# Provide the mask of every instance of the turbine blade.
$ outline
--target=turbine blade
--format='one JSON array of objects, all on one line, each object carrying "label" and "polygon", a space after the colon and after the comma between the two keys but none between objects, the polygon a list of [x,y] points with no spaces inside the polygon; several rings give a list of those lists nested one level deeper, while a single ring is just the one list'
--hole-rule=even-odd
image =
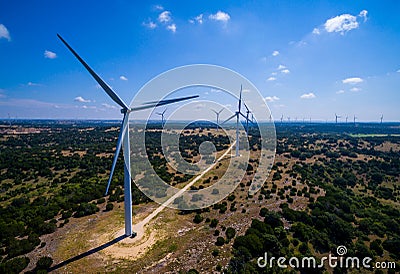
[{"label": "turbine blade", "polygon": [[248,112],[249,112],[249,109],[245,103],[243,102],[244,105]]},{"label": "turbine blade", "polygon": [[191,99],[199,97],[199,95],[192,95],[194,96],[181,97],[172,99],[168,99],[156,101],[152,101],[143,103],[143,105],[150,105],[156,104],[163,105],[172,103],[180,101],[185,100]]},{"label": "turbine blade", "polygon": [[199,97],[199,95],[195,95],[195,96],[184,97],[180,98],[164,100],[160,101],[147,102],[142,106],[133,107],[129,110],[134,111],[138,111],[146,109],[153,108],[164,105],[170,104],[181,101]]},{"label": "turbine blade", "polygon": [[75,51],[58,33],[57,35],[58,37],[64,44],[80,62],[92,76],[103,89],[113,100],[115,102],[119,105],[124,109],[127,110],[129,109],[128,105],[124,103],[120,97],[99,77],[91,68]]},{"label": "turbine blade", "polygon": [[212,111],[216,114],[218,115],[220,112],[218,112],[213,109],[210,110]]},{"label": "turbine blade", "polygon": [[112,167],[111,169],[109,178],[106,189],[105,196],[108,195],[109,188],[112,180],[113,175],[116,165],[118,158],[122,145],[122,141],[126,127],[124,129],[125,119],[127,119],[127,115],[125,113],[124,116],[121,126],[120,131],[118,138],[115,154],[113,160]]},{"label": "turbine blade", "polygon": [[238,112],[240,112],[241,108],[242,93],[242,86],[241,84],[239,99],[238,108]]},{"label": "turbine blade", "polygon": [[244,114],[240,112],[239,114],[245,119],[247,120],[245,121],[249,120],[246,116],[245,114],[244,116]]},{"label": "turbine blade", "polygon": [[215,112],[219,114],[226,108],[223,108],[218,112]]},{"label": "turbine blade", "polygon": [[222,121],[221,125],[227,122],[233,118],[236,117],[237,114],[236,113],[234,114],[223,122]]}]

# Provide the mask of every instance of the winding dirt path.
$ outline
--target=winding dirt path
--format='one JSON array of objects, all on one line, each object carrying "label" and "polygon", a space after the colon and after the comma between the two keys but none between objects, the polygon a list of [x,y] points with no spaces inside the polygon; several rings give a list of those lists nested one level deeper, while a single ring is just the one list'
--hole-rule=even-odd
[{"label": "winding dirt path", "polygon": [[[126,238],[119,243],[115,245],[111,246],[106,249],[106,253],[110,255],[115,258],[131,258],[129,259],[137,258],[145,253],[147,249],[153,245],[158,239],[163,237],[161,235],[156,237],[156,233],[153,231],[146,233],[146,229],[145,226],[155,217],[161,212],[177,198],[198,181],[218,163],[225,157],[227,156],[237,142],[233,142],[231,146],[211,165],[189,183],[142,220],[133,226],[133,231],[137,233],[136,237],[132,238]],[[124,234],[124,228],[123,228],[114,233],[115,238],[119,236]]]}]

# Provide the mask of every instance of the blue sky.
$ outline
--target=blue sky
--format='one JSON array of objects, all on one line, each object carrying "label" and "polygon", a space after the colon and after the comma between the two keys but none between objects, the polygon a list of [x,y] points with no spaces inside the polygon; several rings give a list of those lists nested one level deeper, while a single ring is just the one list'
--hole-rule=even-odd
[{"label": "blue sky", "polygon": [[[0,118],[19,118],[112,119],[121,117],[117,105],[99,88],[91,77],[58,39],[55,34],[60,33],[92,67],[128,104],[137,90],[156,75],[174,67],[197,63],[210,63],[233,69],[253,82],[267,102],[276,121],[282,116],[294,119],[333,120],[335,113],[342,116],[341,121],[347,116],[351,119],[355,114],[360,121],[378,121],[383,113],[385,121],[400,121],[400,30],[400,1],[166,1],[12,1],[0,0]],[[234,104],[232,98],[217,98],[224,104]],[[207,89],[199,92],[208,95]]]}]

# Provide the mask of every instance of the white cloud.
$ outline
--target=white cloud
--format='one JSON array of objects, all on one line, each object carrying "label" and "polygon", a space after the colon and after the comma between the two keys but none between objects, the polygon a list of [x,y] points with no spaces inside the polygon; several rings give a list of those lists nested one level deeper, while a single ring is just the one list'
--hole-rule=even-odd
[{"label": "white cloud", "polygon": [[343,14],[338,16],[337,16],[327,20],[324,25],[326,31],[329,32],[339,32],[342,34],[353,29],[355,29],[359,27],[359,23],[357,21],[357,17],[349,14]]},{"label": "white cloud", "polygon": [[84,105],[81,107],[84,109],[95,109],[98,107],[94,106],[90,106]]},{"label": "white cloud", "polygon": [[350,89],[350,91],[355,92],[361,91],[361,89],[356,87],[354,87]]},{"label": "white cloud", "polygon": [[75,98],[74,97],[74,101],[82,103],[87,103],[92,101],[90,100],[82,98],[84,97],[79,96]]},{"label": "white cloud", "polygon": [[33,86],[41,86],[41,84],[32,82],[28,82],[27,85],[32,87]]},{"label": "white cloud", "polygon": [[316,95],[314,93],[310,92],[311,93],[307,93],[300,96],[301,99],[311,99],[316,98]]},{"label": "white cloud", "polygon": [[272,52],[272,56],[274,56],[274,57],[279,55],[280,53],[280,52],[276,50]]},{"label": "white cloud", "polygon": [[367,16],[368,12],[367,10],[362,10],[359,14],[358,16],[364,18],[364,22],[368,21],[367,20]]},{"label": "white cloud", "polygon": [[44,53],[44,57],[49,59],[53,59],[57,58],[57,54],[51,51],[47,50],[45,50]]},{"label": "white cloud", "polygon": [[163,23],[167,23],[171,21],[171,12],[169,11],[163,11],[163,12],[159,14],[158,19],[159,22]]},{"label": "white cloud", "polygon": [[291,72],[287,69],[283,69],[282,71],[281,69],[281,73],[288,74]]},{"label": "white cloud", "polygon": [[117,107],[112,105],[106,104],[108,103],[103,103],[102,106],[108,109],[117,109]]},{"label": "white cloud", "polygon": [[215,93],[219,93],[224,92],[222,90],[218,89],[211,88],[210,91],[211,92]]},{"label": "white cloud", "polygon": [[346,92],[344,90],[340,90],[335,93],[337,94],[342,94]]},{"label": "white cloud", "polygon": [[7,41],[11,41],[11,39],[8,29],[2,24],[0,24],[0,39],[3,38],[9,40]]},{"label": "white cloud", "polygon": [[357,84],[363,82],[363,79],[362,79],[358,77],[353,77],[351,78],[347,78],[343,80],[342,79],[342,83],[347,84]]},{"label": "white cloud", "polygon": [[267,81],[275,81],[276,79],[277,78],[272,76],[268,78]]},{"label": "white cloud", "polygon": [[143,24],[142,25],[150,29],[155,29],[157,26],[157,24],[150,20],[146,23],[146,22],[141,23]]},{"label": "white cloud", "polygon": [[279,65],[277,69],[280,70],[286,69],[286,66],[282,65]]},{"label": "white cloud", "polygon": [[319,35],[320,34],[320,30],[318,28],[314,28],[312,32],[312,34]]},{"label": "white cloud", "polygon": [[160,10],[158,11],[164,10],[164,7],[161,5],[155,5],[154,8],[156,10]]},{"label": "white cloud", "polygon": [[227,13],[220,11],[217,12],[217,13],[209,15],[209,18],[212,20],[221,21],[226,23],[227,22],[230,20],[230,15]]},{"label": "white cloud", "polygon": [[128,79],[128,78],[122,75],[118,78],[120,78],[120,80],[127,81]]},{"label": "white cloud", "polygon": [[276,76],[277,74],[277,72],[272,72],[271,74],[272,76]]},{"label": "white cloud", "polygon": [[263,99],[267,102],[275,102],[279,100],[280,100],[280,98],[276,96],[268,96]]},{"label": "white cloud", "polygon": [[199,14],[198,16],[194,17],[194,18],[189,20],[190,23],[195,24],[193,23],[203,24],[203,14]]},{"label": "white cloud", "polygon": [[172,32],[175,33],[177,28],[176,25],[177,24],[170,24],[172,25],[168,25],[166,28]]}]

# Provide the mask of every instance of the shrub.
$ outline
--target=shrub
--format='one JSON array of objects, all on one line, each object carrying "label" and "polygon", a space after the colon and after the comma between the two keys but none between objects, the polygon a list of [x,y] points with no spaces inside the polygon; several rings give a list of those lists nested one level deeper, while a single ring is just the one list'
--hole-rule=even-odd
[{"label": "shrub", "polygon": [[48,270],[51,266],[53,262],[53,259],[51,257],[45,256],[39,259],[36,264],[36,270]]},{"label": "shrub", "polygon": [[107,203],[106,207],[106,211],[110,211],[113,210],[114,206],[112,203]]},{"label": "shrub", "polygon": [[193,220],[194,223],[198,224],[202,222],[203,221],[203,217],[199,214],[196,214]]},{"label": "shrub", "polygon": [[225,244],[225,239],[223,237],[219,236],[219,238],[218,236],[215,244],[218,246],[221,246]]},{"label": "shrub", "polygon": [[235,237],[236,232],[234,228],[230,227],[228,227],[225,232],[225,234],[228,240],[229,240]]},{"label": "shrub", "polygon": [[217,226],[219,221],[216,219],[212,219],[209,226],[212,228],[218,227]]}]

